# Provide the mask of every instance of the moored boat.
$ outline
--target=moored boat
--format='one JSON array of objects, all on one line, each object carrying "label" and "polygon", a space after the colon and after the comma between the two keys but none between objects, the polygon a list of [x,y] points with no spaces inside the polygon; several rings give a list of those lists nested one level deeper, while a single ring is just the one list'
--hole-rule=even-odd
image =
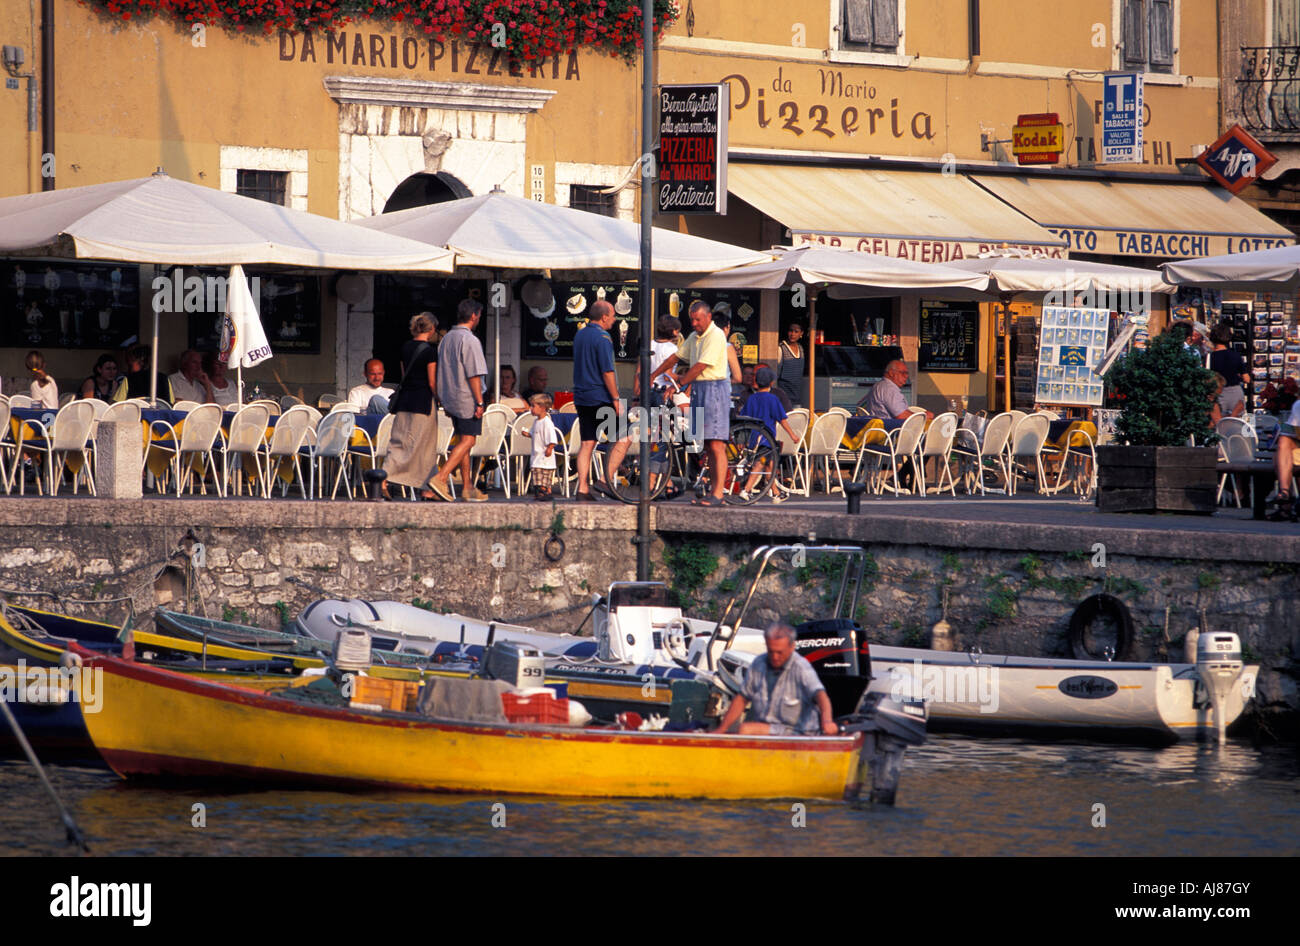
[{"label": "moored boat", "polygon": [[309,785],[606,797],[837,799],[856,795],[862,783],[862,750],[872,733],[798,737],[649,732],[439,719],[409,713],[373,712],[308,704],[265,693],[201,680],[73,647],[89,667],[103,670],[103,710],[84,717],[93,742],[110,766],[123,777],[153,776],[264,781]]}]

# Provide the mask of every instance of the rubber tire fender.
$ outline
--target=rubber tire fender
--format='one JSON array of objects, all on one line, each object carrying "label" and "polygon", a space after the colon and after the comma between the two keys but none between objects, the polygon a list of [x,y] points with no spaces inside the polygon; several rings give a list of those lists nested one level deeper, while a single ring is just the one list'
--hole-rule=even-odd
[{"label": "rubber tire fender", "polygon": [[1134,640],[1134,625],[1130,611],[1121,599],[1106,593],[1097,593],[1083,600],[1071,615],[1068,630],[1068,638],[1073,657],[1082,660],[1095,660],[1104,659],[1104,655],[1091,654],[1086,649],[1084,639],[1087,628],[1099,617],[1108,617],[1117,629],[1115,661],[1124,661],[1129,659]]}]

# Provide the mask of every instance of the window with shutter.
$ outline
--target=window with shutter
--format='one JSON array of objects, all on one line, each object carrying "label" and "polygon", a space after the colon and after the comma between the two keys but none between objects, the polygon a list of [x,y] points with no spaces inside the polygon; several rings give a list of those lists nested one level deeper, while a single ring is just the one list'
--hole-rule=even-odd
[{"label": "window with shutter", "polygon": [[1146,62],[1146,50],[1145,46],[1146,26],[1143,8],[1143,0],[1123,0],[1123,59],[1125,67],[1134,69],[1145,70]]},{"label": "window with shutter", "polygon": [[1150,0],[1149,34],[1150,38],[1150,58],[1149,63],[1151,71],[1171,72],[1173,65],[1173,51],[1174,45],[1172,0]]},{"label": "window with shutter", "polygon": [[844,0],[844,36],[847,42],[858,44],[868,44],[872,43],[871,0]]},{"label": "window with shutter", "polygon": [[898,17],[897,0],[873,0],[872,7],[873,43],[875,47],[893,50],[898,46]]},{"label": "window with shutter", "polygon": [[881,52],[895,52],[899,44],[899,0],[842,0],[841,36],[843,45],[859,47]]}]

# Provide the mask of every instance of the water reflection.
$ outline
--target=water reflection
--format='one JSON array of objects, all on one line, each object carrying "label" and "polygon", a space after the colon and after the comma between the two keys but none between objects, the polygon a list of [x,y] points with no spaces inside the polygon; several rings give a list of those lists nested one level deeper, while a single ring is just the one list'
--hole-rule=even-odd
[{"label": "water reflection", "polygon": [[[1283,855],[1300,853],[1300,764],[1294,747],[1182,744],[1160,749],[940,736],[908,754],[897,808],[858,809],[836,804],[810,804],[802,828],[789,802],[609,801],[425,794],[183,788],[123,783],[104,770],[52,766],[51,775],[98,855],[537,855],[541,854],[952,855]],[[19,762],[0,763],[0,854],[67,854],[56,813],[30,769]],[[505,826],[493,827],[494,803],[504,803]],[[194,804],[202,804],[206,827],[194,827]],[[1095,826],[1097,805],[1104,805],[1105,827]]]}]

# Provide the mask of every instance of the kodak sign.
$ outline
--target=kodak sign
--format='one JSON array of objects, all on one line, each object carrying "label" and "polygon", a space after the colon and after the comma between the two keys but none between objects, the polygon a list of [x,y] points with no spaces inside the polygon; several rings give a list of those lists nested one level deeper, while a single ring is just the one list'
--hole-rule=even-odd
[{"label": "kodak sign", "polygon": [[1021,165],[1057,163],[1064,148],[1064,128],[1057,113],[1021,114],[1012,130],[1012,153]]}]

